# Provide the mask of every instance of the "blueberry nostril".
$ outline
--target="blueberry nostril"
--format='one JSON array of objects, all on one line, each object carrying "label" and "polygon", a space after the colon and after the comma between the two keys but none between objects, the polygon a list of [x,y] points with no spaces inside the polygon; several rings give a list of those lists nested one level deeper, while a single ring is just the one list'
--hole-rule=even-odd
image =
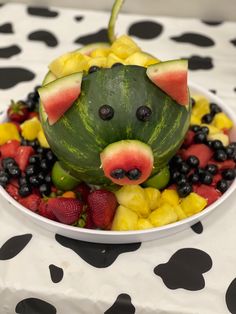
[{"label": "blueberry nostril", "polygon": [[112,170],[110,174],[111,176],[112,177],[116,179],[120,179],[124,178],[126,174],[124,170],[122,168],[118,168],[113,170]]},{"label": "blueberry nostril", "polygon": [[147,106],[141,106],[137,109],[136,114],[137,119],[143,122],[145,122],[149,120],[150,120],[150,119],[152,112],[151,108],[150,108]]},{"label": "blueberry nostril", "polygon": [[141,175],[141,171],[139,169],[135,168],[130,170],[126,173],[126,176],[131,180],[137,180],[139,179]]}]

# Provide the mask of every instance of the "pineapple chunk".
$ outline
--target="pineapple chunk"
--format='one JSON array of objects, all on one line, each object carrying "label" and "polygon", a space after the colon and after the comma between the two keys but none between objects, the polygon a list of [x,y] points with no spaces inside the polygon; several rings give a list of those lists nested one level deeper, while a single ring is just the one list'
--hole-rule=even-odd
[{"label": "pineapple chunk", "polygon": [[187,216],[183,210],[180,205],[178,205],[174,207],[174,209],[178,217],[178,220],[181,220],[187,218]]},{"label": "pineapple chunk", "polygon": [[125,64],[125,61],[116,56],[114,53],[110,53],[107,58],[107,66],[108,68],[112,67],[112,65],[116,63],[120,63]]},{"label": "pineapple chunk", "polygon": [[183,198],[181,203],[180,205],[187,217],[191,216],[201,211],[205,208],[207,204],[207,200],[201,196],[193,192],[186,196],[188,197]]},{"label": "pineapple chunk", "polygon": [[126,207],[119,205],[117,209],[114,217],[112,225],[111,230],[117,231],[121,231],[136,230],[137,228],[138,219],[138,215],[133,211]]},{"label": "pineapple chunk", "polygon": [[116,195],[117,200],[119,204],[124,206],[132,210],[137,213],[140,217],[146,217],[149,215],[150,211],[148,204],[148,200],[147,202],[145,195],[143,187],[142,189],[139,185],[125,185],[115,193]]},{"label": "pineapple chunk", "polygon": [[212,125],[216,127],[221,130],[224,129],[229,129],[233,127],[233,122],[229,119],[225,113],[221,112],[219,113],[217,113],[214,118],[212,122]]},{"label": "pineapple chunk", "polygon": [[207,136],[208,140],[220,140],[224,146],[228,146],[229,144],[229,136],[221,132],[218,133],[210,134]]},{"label": "pineapple chunk", "polygon": [[111,50],[110,51],[110,47],[104,47],[102,48],[98,48],[93,50],[90,54],[90,55],[92,58],[103,57],[107,57]]},{"label": "pineapple chunk", "polygon": [[199,96],[199,97],[195,99],[197,100],[192,110],[192,114],[196,116],[201,119],[204,114],[210,113],[210,108],[209,101],[204,97]]},{"label": "pineapple chunk", "polygon": [[40,130],[37,135],[37,138],[40,144],[40,146],[41,146],[45,148],[50,148],[49,144],[48,143],[44,133],[43,130]]},{"label": "pineapple chunk", "polygon": [[165,204],[166,203],[174,207],[178,205],[180,201],[180,199],[177,192],[174,190],[168,189],[166,189],[162,192],[160,202],[161,204]]},{"label": "pineapple chunk", "polygon": [[122,59],[125,59],[131,55],[138,51],[140,51],[140,49],[137,45],[130,37],[126,35],[122,35],[114,41],[111,47],[111,51],[117,56]]},{"label": "pineapple chunk", "polygon": [[140,230],[148,229],[153,228],[153,226],[148,219],[144,218],[139,218],[137,224],[137,229]]},{"label": "pineapple chunk", "polygon": [[106,67],[107,63],[107,58],[105,57],[95,57],[97,58],[93,58],[88,61],[88,68],[92,67],[90,66]]},{"label": "pineapple chunk", "polygon": [[20,125],[22,133],[21,134],[24,139],[31,141],[36,139],[40,130],[42,130],[42,127],[40,122],[38,118],[35,117],[28,120],[27,120]]},{"label": "pineapple chunk", "polygon": [[190,123],[192,125],[200,125],[201,123],[201,118],[200,118],[197,116],[193,114],[191,114]]},{"label": "pineapple chunk", "polygon": [[174,222],[177,221],[178,217],[173,207],[167,203],[162,205],[157,209],[155,210],[149,215],[149,219],[152,225],[157,227],[169,224]]},{"label": "pineapple chunk", "polygon": [[86,55],[80,53],[80,52],[76,51],[74,52],[70,52],[61,56],[53,61],[49,66],[50,71],[58,78],[61,77],[77,72],[83,71],[87,71],[89,67],[88,62],[91,58]]},{"label": "pineapple chunk", "polygon": [[146,197],[149,207],[151,211],[159,207],[160,203],[160,200],[161,194],[159,190],[155,188],[149,187],[145,188],[144,189],[145,197]]},{"label": "pineapple chunk", "polygon": [[7,122],[0,124],[0,145],[2,145],[6,143],[11,140],[16,140],[20,141],[20,135],[17,128],[15,124],[10,122]]},{"label": "pineapple chunk", "polygon": [[146,66],[153,64],[159,63],[161,61],[157,59],[148,54],[141,51],[138,51],[131,55],[125,60],[126,64],[131,65],[136,65],[145,67]]}]

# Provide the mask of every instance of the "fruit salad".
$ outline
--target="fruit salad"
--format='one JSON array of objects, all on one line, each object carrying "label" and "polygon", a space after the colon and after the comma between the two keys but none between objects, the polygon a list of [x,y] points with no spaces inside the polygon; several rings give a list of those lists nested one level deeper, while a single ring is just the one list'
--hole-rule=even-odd
[{"label": "fruit salad", "polygon": [[37,86],[27,97],[25,101],[11,101],[7,113],[7,120],[0,124],[0,185],[20,204],[39,215],[58,222],[80,228],[122,231],[139,230],[159,227],[185,219],[200,212],[221,197],[227,191],[235,177],[236,143],[230,141],[230,131],[234,124],[218,104],[211,102],[203,95],[190,94],[187,83],[187,60],[171,60],[163,61],[145,52],[127,35],[116,37],[114,33],[114,24],[122,2],[117,0],[114,5],[109,25],[109,36],[111,43],[95,43],[58,57],[49,64],[49,70],[41,86]]}]

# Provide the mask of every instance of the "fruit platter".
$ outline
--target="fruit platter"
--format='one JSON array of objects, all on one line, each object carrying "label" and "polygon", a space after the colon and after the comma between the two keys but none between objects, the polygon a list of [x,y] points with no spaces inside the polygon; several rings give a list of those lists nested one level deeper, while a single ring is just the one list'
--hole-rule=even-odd
[{"label": "fruit platter", "polygon": [[108,29],[109,43],[94,43],[60,56],[50,63],[43,82],[27,95],[26,100],[12,100],[6,112],[0,116],[0,193],[21,212],[34,222],[46,229],[79,240],[102,243],[126,243],[152,240],[170,235],[187,228],[202,219],[224,201],[236,189],[236,116],[221,99],[204,89],[188,81],[188,61],[183,59],[173,60],[161,60],[142,50],[128,35],[115,36],[115,23],[123,1],[117,0],[113,7]]}]

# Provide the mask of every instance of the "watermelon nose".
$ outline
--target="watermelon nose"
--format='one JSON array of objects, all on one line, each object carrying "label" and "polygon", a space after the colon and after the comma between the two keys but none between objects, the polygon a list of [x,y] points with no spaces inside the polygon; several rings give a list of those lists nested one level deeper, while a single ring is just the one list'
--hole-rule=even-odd
[{"label": "watermelon nose", "polygon": [[152,149],[146,144],[140,141],[136,140],[122,140],[117,142],[116,142],[109,145],[104,149],[100,155],[101,161],[101,165],[105,175],[107,177],[114,183],[121,185],[136,184],[140,184],[147,180],[151,173],[153,169],[153,156]]}]

